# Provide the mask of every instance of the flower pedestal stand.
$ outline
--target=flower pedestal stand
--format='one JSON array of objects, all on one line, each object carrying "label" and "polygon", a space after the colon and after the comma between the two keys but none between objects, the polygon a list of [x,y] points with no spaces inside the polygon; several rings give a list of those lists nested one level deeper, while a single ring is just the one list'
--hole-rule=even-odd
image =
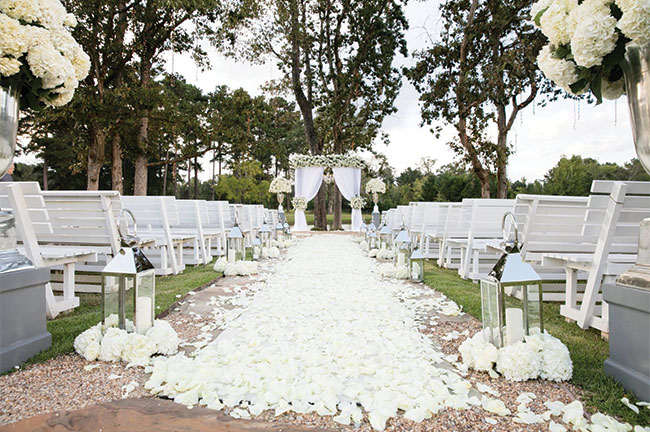
[{"label": "flower pedestal stand", "polygon": [[604,364],[604,371],[621,383],[625,389],[633,392],[641,400],[650,401],[650,341],[648,337],[648,330],[650,326],[650,217],[641,223],[640,230],[638,260],[635,266],[619,277],[615,285],[603,285],[603,299],[609,305],[609,357]]},{"label": "flower pedestal stand", "polygon": [[380,225],[380,213],[378,207],[378,198],[379,198],[377,193],[373,193],[372,195],[374,206],[372,214],[372,223],[377,227],[381,226]]},{"label": "flower pedestal stand", "polygon": [[7,371],[40,352],[51,346],[51,336],[46,327],[46,294],[45,285],[50,281],[50,268],[32,268],[0,273],[0,374]]},{"label": "flower pedestal stand", "polygon": [[286,217],[283,208],[282,203],[284,199],[284,194],[282,193],[278,193],[277,195],[277,199],[279,204],[278,209],[278,217],[279,221],[283,224],[286,223]]}]

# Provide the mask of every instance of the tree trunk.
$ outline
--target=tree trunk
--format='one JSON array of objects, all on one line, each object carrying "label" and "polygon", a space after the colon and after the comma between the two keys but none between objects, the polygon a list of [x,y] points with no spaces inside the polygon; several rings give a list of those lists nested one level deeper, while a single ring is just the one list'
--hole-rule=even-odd
[{"label": "tree trunk", "polygon": [[93,134],[93,139],[89,148],[87,164],[87,190],[99,190],[99,178],[102,166],[103,166],[105,155],[105,148],[106,140],[105,131],[97,125],[95,123]]},{"label": "tree trunk", "polygon": [[115,130],[112,140],[112,154],[111,177],[111,184],[112,190],[115,190],[122,194],[124,193],[123,182],[122,147],[121,144],[121,136],[119,131]]},{"label": "tree trunk", "polygon": [[177,164],[174,162],[172,165],[172,186],[173,196],[176,197],[177,195]]},{"label": "tree trunk", "polygon": [[47,191],[48,189],[48,168],[47,159],[43,158],[43,168],[42,173],[43,181],[42,190]]},{"label": "tree trunk", "polygon": [[[145,111],[140,119],[139,123],[140,127],[137,139],[137,148],[138,152],[135,159],[134,190],[134,195],[142,196],[147,195],[147,180],[148,182],[147,161],[148,133],[149,119],[149,113]],[[148,88],[150,83],[151,73],[151,57],[143,57],[141,61],[141,72],[140,83],[142,88]]]},{"label": "tree trunk", "polygon": [[195,156],[194,161],[194,199],[198,199],[198,158],[199,157]]},{"label": "tree trunk", "polygon": [[[292,87],[293,93],[302,115],[305,134],[310,150],[313,155],[321,154],[322,148],[318,141],[314,125],[312,109],[312,101],[305,95],[301,80],[301,68],[305,67],[310,74],[311,63],[301,61],[301,40],[299,20],[300,16],[298,5],[296,0],[291,0],[289,6],[291,29],[289,37],[291,45],[291,71]],[[322,184],[315,198],[314,207],[314,225],[316,229],[324,230],[327,228],[325,190]],[[312,85],[307,82],[307,86]]]},{"label": "tree trunk", "polygon": [[338,187],[335,186],[333,193],[333,219],[332,230],[342,230],[342,197]]},{"label": "tree trunk", "polygon": [[497,187],[496,198],[507,199],[508,186],[507,171],[507,161],[508,157],[507,152],[507,132],[503,132],[499,131],[497,145],[497,161],[496,165],[497,171]]}]

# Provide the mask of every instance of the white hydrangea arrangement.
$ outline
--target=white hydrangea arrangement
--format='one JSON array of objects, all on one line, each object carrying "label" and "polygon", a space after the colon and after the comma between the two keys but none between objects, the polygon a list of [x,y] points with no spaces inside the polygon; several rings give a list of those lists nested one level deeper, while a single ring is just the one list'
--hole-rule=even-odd
[{"label": "white hydrangea arrangement", "polygon": [[366,193],[370,194],[377,193],[385,193],[386,191],[386,186],[384,182],[379,178],[374,178],[370,180],[369,180],[367,184],[366,185]]},{"label": "white hydrangea arrangement", "polygon": [[393,249],[389,248],[383,248],[378,252],[376,257],[379,259],[393,259],[395,256],[395,252]]},{"label": "white hydrangea arrangement", "polygon": [[535,24],[549,40],[549,44],[542,49],[537,59],[540,68],[546,76],[568,92],[578,95],[590,90],[599,103],[604,98],[615,99],[624,94],[623,70],[620,65],[627,45],[644,45],[650,43],[650,0],[585,0],[581,2],[577,0],[539,0],[531,7],[531,16]]},{"label": "white hydrangea arrangement", "polygon": [[380,266],[380,276],[388,278],[401,279],[409,279],[409,269],[407,265],[397,266],[391,263],[387,263]]},{"label": "white hydrangea arrangement", "polygon": [[[176,332],[166,320],[155,320],[154,325],[143,335],[117,328],[117,314],[108,316],[105,326],[99,323],[83,332],[75,338],[74,345],[75,351],[89,361],[99,360],[109,362],[123,361],[131,365],[145,366],[149,364],[152,356],[156,354],[167,355],[174,355],[178,350],[179,339]],[[132,323],[127,321],[127,328],[132,327]]]},{"label": "white hydrangea arrangement", "polygon": [[273,179],[270,185],[269,190],[270,193],[291,193],[292,185],[291,181],[283,177],[280,176]]},{"label": "white hydrangea arrangement", "polygon": [[295,210],[304,211],[307,209],[307,200],[303,197],[294,197],[292,200],[292,204]]},{"label": "white hydrangea arrangement", "polygon": [[70,102],[78,85],[88,74],[90,67],[90,59],[70,33],[71,29],[77,25],[76,18],[67,12],[59,0],[1,0],[0,5],[0,85],[5,88],[16,87],[20,91],[21,106],[38,110],[48,106],[59,107]]},{"label": "white hydrangea arrangement", "polygon": [[258,266],[257,262],[251,261],[246,261],[240,260],[233,262],[228,262],[225,257],[221,257],[214,263],[213,269],[216,271],[224,274],[224,276],[246,276],[256,274],[258,274]]},{"label": "white hydrangea arrangement", "polygon": [[530,335],[526,336],[524,341],[518,342],[499,349],[487,341],[482,331],[464,341],[459,348],[464,366],[481,371],[491,371],[496,367],[496,371],[503,375],[507,380],[516,381],[521,381],[539,378],[554,381],[565,381],[572,378],[572,363],[568,349],[561,341],[546,332],[542,333],[537,329],[532,329]]},{"label": "white hydrangea arrangement", "polygon": [[358,168],[362,169],[366,167],[366,163],[361,157],[351,154],[314,155],[298,154],[293,154],[289,156],[289,163],[291,168],[317,167],[334,168],[341,167]]},{"label": "white hydrangea arrangement", "polygon": [[360,196],[354,196],[350,201],[350,207],[353,209],[359,209],[359,210],[365,207],[366,203],[364,198]]}]

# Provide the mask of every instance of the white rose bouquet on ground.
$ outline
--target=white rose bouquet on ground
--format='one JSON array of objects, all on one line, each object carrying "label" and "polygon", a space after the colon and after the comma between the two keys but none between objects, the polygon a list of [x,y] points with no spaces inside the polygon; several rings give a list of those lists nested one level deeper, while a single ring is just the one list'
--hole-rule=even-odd
[{"label": "white rose bouquet on ground", "polygon": [[291,181],[283,177],[276,177],[271,183],[269,189],[269,193],[291,193],[292,187]]},{"label": "white rose bouquet on ground", "polygon": [[292,204],[295,210],[305,211],[307,208],[307,200],[303,197],[294,197],[292,200]]},{"label": "white rose bouquet on ground", "polygon": [[585,0],[581,2],[577,0],[539,0],[531,7],[531,16],[535,24],[549,40],[549,44],[542,49],[537,58],[539,67],[546,76],[568,92],[578,95],[590,90],[600,104],[603,97],[607,99],[615,99],[624,94],[623,71],[621,67],[625,52],[626,45],[630,44],[642,46],[650,42],[650,0]]},{"label": "white rose bouquet on ground", "polygon": [[47,106],[61,106],[70,102],[78,85],[88,74],[90,67],[89,57],[71,35],[70,31],[77,23],[75,17],[67,12],[59,0],[1,0],[0,5],[0,86],[7,88],[17,88],[20,93],[21,106],[39,110]]},{"label": "white rose bouquet on ground", "polygon": [[366,203],[364,198],[360,196],[354,196],[350,201],[350,205],[352,209],[360,209],[364,208]]},{"label": "white rose bouquet on ground", "polygon": [[367,184],[366,185],[366,193],[370,194],[377,193],[385,193],[386,191],[386,186],[384,182],[379,178],[374,178],[370,180],[369,180]]}]

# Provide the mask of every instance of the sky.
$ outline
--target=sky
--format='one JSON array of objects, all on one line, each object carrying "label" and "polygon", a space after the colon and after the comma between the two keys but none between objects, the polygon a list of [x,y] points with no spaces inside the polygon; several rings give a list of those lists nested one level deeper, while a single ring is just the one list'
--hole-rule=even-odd
[{"label": "sky", "polygon": [[[622,97],[617,101],[606,101],[600,106],[589,105],[585,102],[578,103],[568,100],[553,102],[544,107],[527,107],[519,116],[509,138],[515,152],[509,159],[509,179],[514,180],[524,177],[528,180],[539,179],[558,162],[562,155],[570,156],[575,154],[605,162],[624,163],[635,157],[626,99]],[[407,80],[403,79],[402,87],[396,102],[398,112],[385,119],[382,130],[390,136],[390,145],[377,144],[376,149],[386,155],[389,162],[398,173],[409,167],[416,167],[421,158],[426,157],[436,159],[436,167],[455,161],[455,155],[446,144],[455,131],[449,126],[439,141],[435,139],[428,126],[422,127],[417,92]],[[211,91],[218,85],[226,85],[232,89],[242,88],[254,95],[262,94],[260,86],[270,79],[280,78],[280,74],[274,64],[256,65],[236,62],[209,48],[211,63],[211,69],[200,72],[189,56],[168,54],[167,68],[183,75],[187,81],[207,91]],[[410,2],[405,10],[410,28],[406,34],[409,53],[429,45],[429,35],[436,35],[440,26],[437,6],[438,0],[430,0],[426,2]],[[211,176],[210,164],[205,157],[204,170],[200,175],[204,180]],[[410,65],[414,60],[400,56],[396,61],[396,65]]]}]

